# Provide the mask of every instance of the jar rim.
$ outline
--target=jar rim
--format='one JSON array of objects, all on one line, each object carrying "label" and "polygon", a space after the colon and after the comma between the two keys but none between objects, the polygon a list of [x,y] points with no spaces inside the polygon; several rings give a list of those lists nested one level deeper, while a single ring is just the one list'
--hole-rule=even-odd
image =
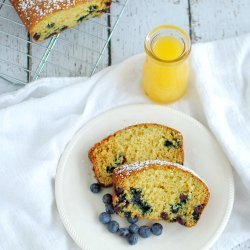
[{"label": "jar rim", "polygon": [[[160,62],[172,64],[170,63],[176,63],[182,61],[188,57],[191,51],[191,42],[190,38],[186,32],[182,29],[177,26],[173,25],[160,25],[151,30],[147,35],[144,44],[144,46],[146,53],[154,59]],[[157,34],[157,32],[163,31],[165,30],[170,30],[180,33],[178,34],[182,36],[182,41],[184,45],[183,51],[181,54],[181,55],[174,59],[168,60],[163,59],[157,56],[153,51],[151,44],[152,40]]]}]

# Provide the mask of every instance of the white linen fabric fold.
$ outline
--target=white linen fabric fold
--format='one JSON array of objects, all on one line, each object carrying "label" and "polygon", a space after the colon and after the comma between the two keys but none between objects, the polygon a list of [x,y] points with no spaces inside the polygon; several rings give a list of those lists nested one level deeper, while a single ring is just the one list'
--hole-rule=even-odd
[{"label": "white linen fabric fold", "polygon": [[[61,222],[56,208],[54,192],[54,182],[58,160],[65,147],[76,131],[90,119],[109,109],[127,104],[142,103],[151,103],[143,93],[141,85],[141,73],[144,55],[137,55],[118,65],[106,69],[89,79],[85,78],[60,78],[42,79],[32,83],[17,91],[0,96],[0,249],[23,249],[27,250],[32,249],[78,249],[65,230]],[[236,189],[235,202],[231,218],[225,230],[212,249],[244,249],[250,246],[250,179],[250,159],[249,155],[250,134],[250,35],[236,38],[193,46],[192,59],[193,70],[190,81],[190,85],[185,96],[177,102],[166,106],[182,111],[192,116],[201,122],[213,132],[232,164],[234,170]]]}]

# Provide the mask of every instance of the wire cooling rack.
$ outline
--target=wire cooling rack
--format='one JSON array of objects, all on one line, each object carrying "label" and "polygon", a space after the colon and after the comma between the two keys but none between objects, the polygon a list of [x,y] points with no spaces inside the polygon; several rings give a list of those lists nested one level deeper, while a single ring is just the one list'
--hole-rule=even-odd
[{"label": "wire cooling rack", "polygon": [[110,40],[115,29],[122,15],[127,4],[128,0],[119,0],[113,1],[110,12],[104,14],[100,17],[88,20],[84,22],[75,28],[66,31],[53,37],[45,42],[39,43],[34,42],[30,37],[14,9],[9,0],[0,0],[0,77],[14,84],[26,84],[41,77],[68,76],[90,76],[99,70],[109,65]]}]

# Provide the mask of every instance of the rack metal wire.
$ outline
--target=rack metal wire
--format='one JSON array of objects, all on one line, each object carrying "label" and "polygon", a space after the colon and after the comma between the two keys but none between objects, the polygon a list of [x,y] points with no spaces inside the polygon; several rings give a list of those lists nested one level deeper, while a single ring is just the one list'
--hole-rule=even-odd
[{"label": "rack metal wire", "polygon": [[14,84],[26,84],[41,77],[68,76],[91,76],[97,71],[109,65],[109,46],[111,38],[129,0],[113,0],[110,13],[105,13],[100,17],[88,20],[76,27],[54,36],[48,40],[41,43],[37,43],[30,39],[30,37],[14,9],[9,0],[0,0],[0,77]]}]

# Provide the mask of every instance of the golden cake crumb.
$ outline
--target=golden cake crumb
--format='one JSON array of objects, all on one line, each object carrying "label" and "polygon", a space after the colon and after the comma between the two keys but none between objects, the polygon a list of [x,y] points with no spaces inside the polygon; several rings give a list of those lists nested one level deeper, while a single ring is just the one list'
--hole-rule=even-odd
[{"label": "golden cake crumb", "polygon": [[152,161],[146,161],[124,166],[119,169],[115,169],[113,173],[113,182],[114,186],[113,203],[114,209],[117,214],[123,217],[129,216],[132,217],[145,218],[153,220],[163,220],[167,222],[178,222],[182,225],[189,227],[196,225],[204,209],[208,202],[210,195],[208,188],[204,181],[196,174],[189,169],[179,164],[170,163],[165,161],[154,160]]},{"label": "golden cake crumb", "polygon": [[93,165],[93,169],[96,177],[99,183],[105,186],[112,186],[112,173],[114,169],[124,164],[128,164],[133,162],[156,159],[169,161],[181,164],[184,162],[183,141],[182,134],[177,130],[158,124],[140,124],[128,127],[114,133],[92,147],[89,152],[89,157]]}]

